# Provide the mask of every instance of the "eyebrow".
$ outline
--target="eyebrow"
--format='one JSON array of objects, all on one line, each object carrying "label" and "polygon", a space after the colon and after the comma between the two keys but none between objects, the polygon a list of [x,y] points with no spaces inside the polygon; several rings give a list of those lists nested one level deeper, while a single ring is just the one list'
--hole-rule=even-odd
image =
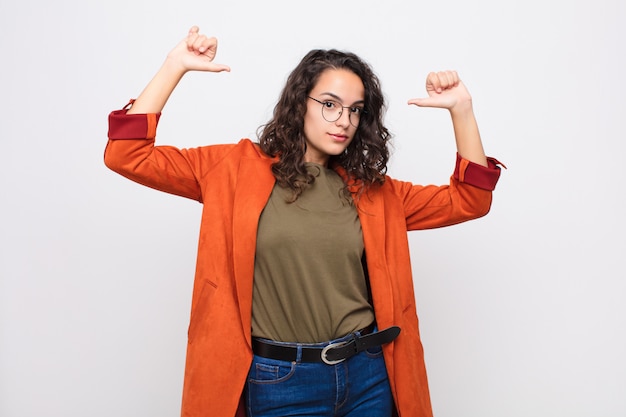
[{"label": "eyebrow", "polygon": [[[324,93],[320,93],[320,95],[326,95],[331,97],[337,101],[343,104],[343,100],[340,97],[333,93],[329,92],[322,92]],[[364,100],[358,100],[354,102],[353,101],[352,106],[353,106],[357,104],[364,104]]]}]

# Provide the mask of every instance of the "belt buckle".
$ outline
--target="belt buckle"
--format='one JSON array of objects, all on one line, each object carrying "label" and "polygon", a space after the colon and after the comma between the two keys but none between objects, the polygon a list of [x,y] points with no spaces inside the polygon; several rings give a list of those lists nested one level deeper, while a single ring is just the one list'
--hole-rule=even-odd
[{"label": "belt buckle", "polygon": [[344,346],[350,343],[350,341],[342,341],[344,342],[340,342],[332,343],[323,348],[321,354],[321,358],[323,362],[329,365],[334,365],[342,362],[346,360],[346,358],[344,358],[336,360],[331,360],[327,359],[326,355],[328,351],[330,349]]}]

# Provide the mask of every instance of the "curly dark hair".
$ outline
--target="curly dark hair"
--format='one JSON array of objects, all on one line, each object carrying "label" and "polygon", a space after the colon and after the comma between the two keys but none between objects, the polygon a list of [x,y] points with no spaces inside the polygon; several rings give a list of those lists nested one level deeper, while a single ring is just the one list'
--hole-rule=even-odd
[{"label": "curly dark hair", "polygon": [[356,74],[365,85],[364,110],[354,137],[346,150],[342,154],[330,157],[329,166],[339,165],[345,169],[351,180],[359,185],[359,194],[373,184],[384,182],[389,156],[388,143],[391,138],[391,134],[383,123],[384,114],[386,107],[379,80],[368,64],[354,54],[333,49],[329,50],[315,49],[306,54],[289,76],[273,112],[273,117],[268,123],[260,127],[258,133],[261,149],[270,156],[278,156],[279,160],[272,165],[272,171],[279,185],[293,190],[293,202],[315,180],[314,176],[307,172],[304,162],[306,143],[304,132],[304,118],[307,107],[307,97],[316,84],[323,72],[328,69],[346,69]]}]

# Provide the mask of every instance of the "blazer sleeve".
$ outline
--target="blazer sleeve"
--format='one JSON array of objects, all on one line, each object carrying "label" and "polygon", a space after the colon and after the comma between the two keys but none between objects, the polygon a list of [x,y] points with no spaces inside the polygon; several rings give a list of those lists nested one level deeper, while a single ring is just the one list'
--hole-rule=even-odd
[{"label": "blazer sleeve", "polygon": [[162,191],[196,200],[202,203],[202,189],[200,180],[206,173],[213,166],[231,150],[234,145],[218,145],[189,149],[181,149],[171,146],[155,146],[156,129],[161,114],[127,114],[127,110],[132,101],[122,109],[110,113],[109,120],[108,142],[104,154],[104,162],[107,167],[125,177],[143,185]]},{"label": "blazer sleeve", "polygon": [[492,193],[498,181],[503,164],[493,158],[488,158],[488,167],[476,164],[457,155],[455,169],[448,185],[437,186],[433,185],[415,185],[411,183],[390,179],[390,184],[394,192],[402,202],[408,230],[428,229],[452,225],[484,216],[490,211],[492,197]]}]

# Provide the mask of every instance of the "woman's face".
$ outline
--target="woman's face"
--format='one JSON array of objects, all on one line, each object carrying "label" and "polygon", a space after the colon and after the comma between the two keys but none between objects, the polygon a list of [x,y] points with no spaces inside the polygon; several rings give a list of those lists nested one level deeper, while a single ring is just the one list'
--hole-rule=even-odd
[{"label": "woman's face", "polygon": [[[354,73],[345,69],[326,69],[320,76],[318,81],[309,94],[306,113],[304,117],[304,131],[307,147],[304,157],[305,162],[313,162],[326,166],[331,155],[340,155],[351,142],[357,129],[354,125],[358,126],[358,114],[351,114],[351,108],[363,108],[364,100],[364,86],[360,78]],[[323,117],[322,107],[333,107],[333,104],[344,107],[340,117],[335,121],[329,122]],[[332,113],[328,108],[327,114]],[[326,104],[321,104],[317,100]]]}]

